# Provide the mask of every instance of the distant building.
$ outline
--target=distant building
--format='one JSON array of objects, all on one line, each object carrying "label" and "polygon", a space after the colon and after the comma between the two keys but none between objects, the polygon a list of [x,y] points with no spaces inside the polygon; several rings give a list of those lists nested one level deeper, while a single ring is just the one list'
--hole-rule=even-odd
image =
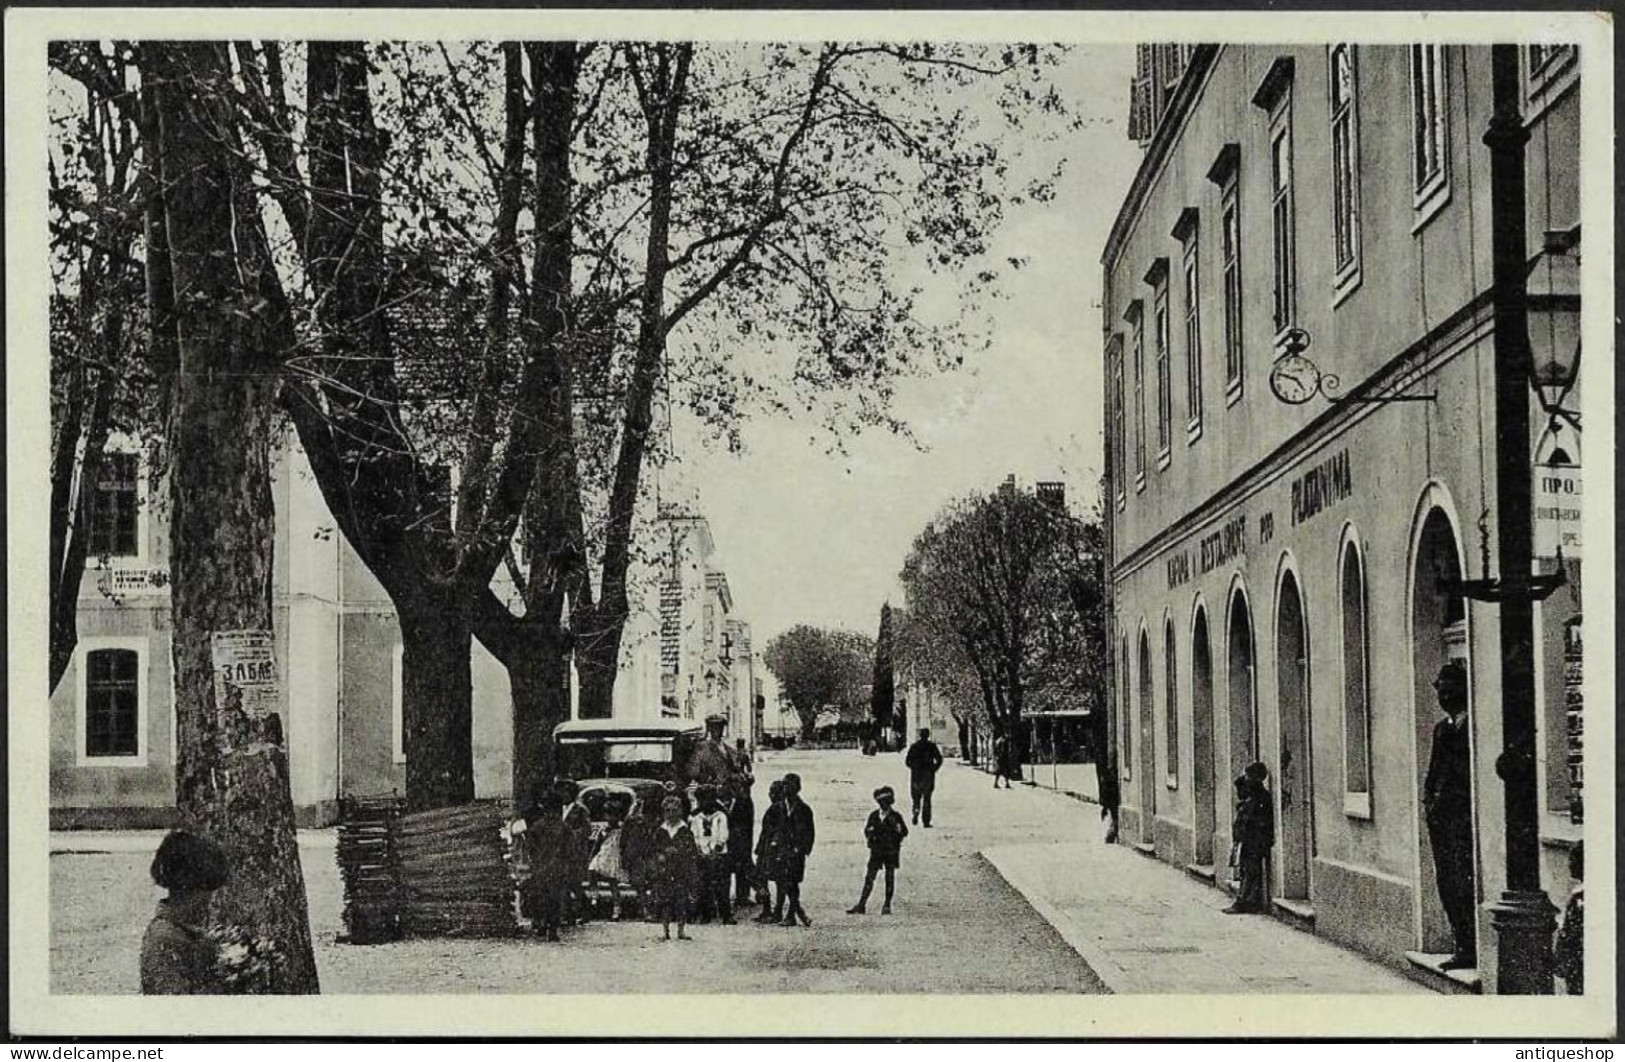
[{"label": "distant building", "polygon": [[[1504,787],[1494,765],[1502,747],[1498,611],[1441,588],[1441,580],[1486,577],[1497,507],[1490,155],[1483,139],[1492,108],[1489,46],[1141,46],[1129,129],[1146,153],[1105,246],[1103,314],[1107,490],[1114,638],[1115,743],[1122,780],[1123,838],[1210,879],[1230,851],[1231,781],[1254,758],[1269,766],[1279,819],[1270,890],[1280,915],[1400,966],[1408,953],[1450,952],[1419,792],[1439,711],[1431,682],[1444,660],[1463,660],[1471,676],[1479,958],[1484,987],[1494,991],[1496,937],[1488,910],[1505,885]],[[1522,48],[1530,289],[1578,312],[1579,58],[1570,45]],[[1566,850],[1577,842],[1583,766],[1577,539],[1566,552],[1571,586],[1537,605],[1540,835],[1547,894],[1567,895]],[[1579,463],[1578,430],[1532,407],[1535,458],[1563,467]],[[1531,313],[1530,333],[1538,348],[1562,322]]]}]

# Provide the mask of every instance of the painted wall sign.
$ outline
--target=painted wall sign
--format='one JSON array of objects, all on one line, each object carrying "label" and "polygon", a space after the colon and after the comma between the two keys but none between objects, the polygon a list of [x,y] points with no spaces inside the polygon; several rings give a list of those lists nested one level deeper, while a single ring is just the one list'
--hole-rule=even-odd
[{"label": "painted wall sign", "polygon": [[1173,589],[1187,582],[1191,574],[1191,566],[1189,553],[1183,550],[1169,558],[1167,562],[1168,588]]},{"label": "painted wall sign", "polygon": [[1293,482],[1291,488],[1291,521],[1294,526],[1309,520],[1321,512],[1352,495],[1352,471],[1348,452],[1345,448],[1311,468]]},{"label": "painted wall sign", "polygon": [[1199,546],[1200,570],[1205,574],[1238,557],[1246,555],[1247,520],[1245,515],[1240,515],[1228,521],[1217,530],[1202,539]]},{"label": "painted wall sign", "polygon": [[1560,546],[1565,559],[1581,558],[1581,523],[1582,509],[1581,468],[1576,465],[1537,465],[1535,471],[1534,516],[1534,548],[1539,557],[1554,558]]},{"label": "painted wall sign", "polygon": [[251,718],[262,718],[277,711],[280,688],[280,679],[275,658],[273,632],[258,630],[214,632],[211,636],[211,656],[214,670],[216,706],[222,708],[227,702],[227,689],[240,689],[243,709]]}]

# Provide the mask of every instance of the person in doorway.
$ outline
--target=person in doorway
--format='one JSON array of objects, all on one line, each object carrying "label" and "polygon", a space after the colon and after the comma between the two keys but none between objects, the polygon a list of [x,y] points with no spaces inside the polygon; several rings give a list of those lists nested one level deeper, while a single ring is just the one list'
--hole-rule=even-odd
[{"label": "person in doorway", "polygon": [[1584,991],[1584,897],[1583,890],[1584,868],[1583,842],[1578,842],[1569,852],[1569,872],[1573,884],[1571,894],[1565,906],[1562,922],[1554,943],[1554,974],[1563,979],[1567,995],[1582,995]]},{"label": "person in doorway", "polygon": [[804,877],[806,860],[815,845],[815,825],[812,810],[801,798],[802,783],[798,774],[790,773],[783,779],[785,812],[782,835],[780,878],[786,897],[787,906],[781,924],[787,926],[802,925],[811,927],[812,921],[803,908],[800,899],[800,888]]},{"label": "person in doorway", "polygon": [[905,757],[905,765],[910,773],[910,787],[912,818],[913,824],[923,824],[927,829],[932,827],[932,800],[936,775],[943,762],[943,756],[937,745],[931,740],[929,729],[921,727],[919,732],[918,740],[909,747]]},{"label": "person in doorway", "polygon": [[1444,969],[1473,968],[1477,965],[1476,932],[1476,897],[1472,817],[1472,788],[1467,670],[1463,662],[1454,660],[1444,664],[1433,683],[1441,710],[1447,716],[1435,725],[1423,791],[1423,801],[1439,896],[1453,934],[1453,953],[1444,964]]},{"label": "person in doorway", "polygon": [[878,872],[884,869],[885,887],[882,915],[891,915],[895,886],[895,874],[900,862],[900,848],[908,833],[908,827],[893,806],[895,797],[892,787],[882,786],[873,793],[878,808],[870,814],[863,830],[870,855],[860,899],[847,913],[864,915]]},{"label": "person in doorway", "polygon": [[149,870],[155,884],[167,891],[143,937],[139,961],[141,992],[148,995],[220,994],[225,990],[218,973],[219,949],[207,930],[210,906],[215,892],[225,885],[231,873],[226,853],[209,838],[182,829],[170,832],[161,842]]},{"label": "person in doorway", "polygon": [[728,848],[729,835],[727,814],[718,804],[716,790],[709,786],[700,786],[697,796],[697,809],[689,822],[699,853],[699,885],[698,922],[707,923],[715,919],[725,924],[734,924],[728,888],[729,877]]},{"label": "person in doorway", "polygon": [[782,781],[773,781],[769,787],[768,794],[770,803],[763,817],[755,848],[757,877],[763,891],[761,909],[756,920],[760,922],[780,922],[783,918],[786,894],[782,879],[782,854],[784,839],[785,807]]},{"label": "person in doorway", "polygon": [[1268,769],[1262,762],[1253,762],[1236,782],[1237,806],[1233,827],[1234,845],[1233,856],[1240,871],[1240,889],[1236,899],[1225,913],[1263,913],[1266,909],[1265,865],[1275,839],[1275,829],[1272,796],[1268,786]]},{"label": "person in doorway", "polygon": [[662,805],[662,822],[654,832],[652,850],[652,890],[656,911],[663,925],[663,939],[671,940],[671,922],[677,922],[677,940],[689,940],[686,929],[691,903],[698,886],[699,851],[692,832],[683,816],[684,804],[677,796],[667,796]]},{"label": "person in doorway", "polygon": [[993,742],[991,759],[994,776],[994,787],[998,789],[1000,780],[1003,779],[1005,788],[1011,788],[1011,771],[1009,743],[1005,735],[1001,733],[996,736]]}]

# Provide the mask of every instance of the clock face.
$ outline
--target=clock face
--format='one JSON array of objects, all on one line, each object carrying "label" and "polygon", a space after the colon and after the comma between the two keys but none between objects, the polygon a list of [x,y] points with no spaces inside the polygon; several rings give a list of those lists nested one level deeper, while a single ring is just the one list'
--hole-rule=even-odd
[{"label": "clock face", "polygon": [[1277,361],[1272,369],[1269,380],[1272,391],[1281,401],[1295,405],[1307,402],[1318,391],[1319,371],[1314,364],[1300,355],[1288,354]]}]

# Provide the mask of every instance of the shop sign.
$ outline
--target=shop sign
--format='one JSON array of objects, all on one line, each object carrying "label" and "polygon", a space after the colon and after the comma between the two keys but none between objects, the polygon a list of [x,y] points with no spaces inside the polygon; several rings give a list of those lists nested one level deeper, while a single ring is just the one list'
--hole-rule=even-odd
[{"label": "shop sign", "polygon": [[1245,515],[1240,515],[1228,521],[1219,529],[1202,539],[1199,546],[1200,570],[1205,574],[1238,557],[1245,555],[1247,531],[1247,520]]},{"label": "shop sign", "polygon": [[1581,468],[1576,465],[1542,465],[1535,468],[1534,515],[1534,549],[1539,557],[1554,558],[1560,547],[1565,559],[1579,559],[1581,555],[1581,529],[1582,509]]},{"label": "shop sign", "polygon": [[1291,521],[1293,526],[1303,523],[1352,495],[1352,471],[1348,452],[1345,448],[1308,470],[1291,484]]}]

